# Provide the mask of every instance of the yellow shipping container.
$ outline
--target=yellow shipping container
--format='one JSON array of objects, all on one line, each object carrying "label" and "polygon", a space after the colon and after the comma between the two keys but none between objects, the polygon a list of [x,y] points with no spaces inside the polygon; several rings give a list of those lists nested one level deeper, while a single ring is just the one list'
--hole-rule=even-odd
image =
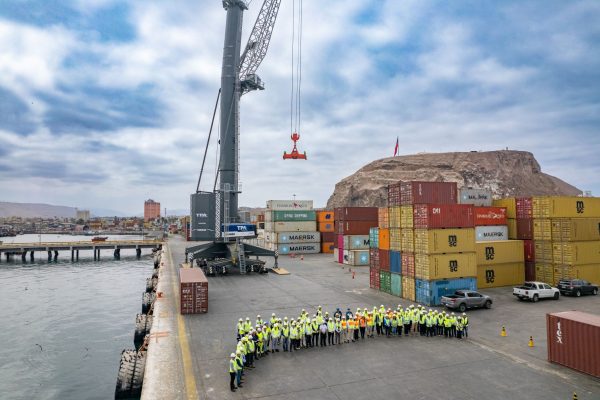
[{"label": "yellow shipping container", "polygon": [[552,225],[550,219],[534,219],[533,224],[533,235],[535,240],[552,240],[552,236],[551,229]]},{"label": "yellow shipping container", "polygon": [[479,265],[493,265],[517,262],[524,262],[524,245],[522,240],[508,240],[504,241],[497,241],[477,242],[475,246],[476,247],[477,263]]},{"label": "yellow shipping container", "polygon": [[409,300],[414,302],[416,300],[415,283],[415,279],[410,277],[402,276],[402,297]]},{"label": "yellow shipping container", "polygon": [[400,251],[401,251],[401,229],[399,228],[390,228],[389,231],[389,250]]},{"label": "yellow shipping container", "polygon": [[552,240],[557,242],[576,241],[587,241],[600,240],[600,218],[560,218],[551,220],[552,230]]},{"label": "yellow shipping container", "polygon": [[517,226],[516,219],[512,218],[511,218],[507,220],[508,232],[508,238],[511,239],[516,239],[518,238],[517,231]]},{"label": "yellow shipping container", "polygon": [[392,228],[400,228],[401,226],[401,217],[400,206],[394,206],[388,208],[388,219],[389,227]]},{"label": "yellow shipping container", "polygon": [[429,280],[446,279],[465,277],[475,277],[477,274],[476,257],[476,253],[456,253],[454,254],[439,254],[435,255],[415,254],[415,275],[417,279]]},{"label": "yellow shipping container", "polygon": [[536,280],[550,284],[555,285],[556,283],[554,275],[554,268],[553,264],[541,264],[536,262]]},{"label": "yellow shipping container", "polygon": [[477,288],[487,288],[520,285],[525,281],[525,266],[523,262],[517,262],[515,263],[511,263],[492,265],[477,265]]},{"label": "yellow shipping container", "polygon": [[475,235],[474,228],[466,228],[462,229],[414,229],[414,249],[415,253],[426,254],[453,253],[464,252],[475,252]]},{"label": "yellow shipping container", "polygon": [[552,263],[554,258],[553,257],[553,250],[551,241],[540,241],[536,240],[534,243],[535,249],[535,258],[536,262],[548,263]]},{"label": "yellow shipping container", "polygon": [[413,253],[414,251],[414,230],[412,229],[402,229],[401,234],[401,250],[402,252]]},{"label": "yellow shipping container", "polygon": [[413,206],[411,205],[403,205],[405,206],[401,206],[401,227],[404,228],[411,228],[411,230],[414,226],[413,221]]},{"label": "yellow shipping container", "polygon": [[554,276],[557,281],[561,279],[574,279],[574,278],[586,280],[596,284],[600,284],[600,264],[590,264],[586,265],[573,266],[569,265],[560,265],[554,266]]},{"label": "yellow shipping container", "polygon": [[379,207],[378,212],[378,227],[381,228],[389,228],[389,211],[388,207]]},{"label": "yellow shipping container", "polygon": [[563,265],[575,265],[596,264],[600,263],[600,241],[589,241],[585,242],[556,242],[552,244],[553,252],[553,263]]},{"label": "yellow shipping container", "polygon": [[600,198],[594,197],[557,197],[534,197],[532,200],[533,214],[533,218],[600,218]]},{"label": "yellow shipping container", "polygon": [[505,207],[507,210],[507,218],[511,219],[515,219],[516,217],[516,199],[513,197],[509,198],[507,198],[495,200],[493,200],[493,206],[498,207]]}]

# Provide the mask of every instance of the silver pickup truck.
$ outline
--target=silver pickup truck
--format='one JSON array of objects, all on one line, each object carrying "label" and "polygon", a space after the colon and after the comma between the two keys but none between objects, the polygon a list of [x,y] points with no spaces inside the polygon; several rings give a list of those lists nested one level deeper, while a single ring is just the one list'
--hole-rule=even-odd
[{"label": "silver pickup truck", "polygon": [[441,304],[451,309],[457,309],[461,312],[463,312],[468,308],[491,308],[492,304],[492,300],[489,296],[481,294],[475,291],[467,290],[458,290],[452,295],[442,296],[440,300]]},{"label": "silver pickup truck", "polygon": [[520,300],[528,299],[536,303],[539,299],[547,298],[551,298],[555,300],[559,300],[560,294],[559,289],[553,287],[543,282],[525,282],[523,286],[513,288],[513,295],[517,297]]}]

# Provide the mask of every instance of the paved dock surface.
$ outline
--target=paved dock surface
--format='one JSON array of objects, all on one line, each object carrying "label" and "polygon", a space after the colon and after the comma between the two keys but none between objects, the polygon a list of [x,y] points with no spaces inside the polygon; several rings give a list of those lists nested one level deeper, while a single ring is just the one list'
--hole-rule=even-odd
[{"label": "paved dock surface", "polygon": [[[233,399],[388,399],[405,398],[431,400],[454,399],[571,399],[574,391],[580,399],[600,399],[600,380],[547,362],[545,313],[576,309],[600,314],[600,297],[562,298],[558,301],[541,301],[537,304],[520,302],[513,298],[511,288],[482,290],[495,298],[492,310],[470,310],[470,339],[461,341],[455,339],[414,337],[376,338],[332,347],[308,349],[292,353],[275,353],[257,361],[255,369],[246,372],[244,387],[233,393],[229,391],[228,357],[235,348],[235,326],[239,318],[250,317],[253,323],[258,313],[267,320],[274,311],[278,316],[296,317],[303,308],[313,314],[318,304],[331,313],[339,306],[342,310],[383,305],[395,308],[399,303],[406,307],[411,302],[368,288],[368,267],[356,267],[354,280],[349,271],[333,261],[332,255],[307,255],[303,260],[280,256],[280,264],[290,271],[292,275],[280,276],[274,274],[241,276],[237,275],[209,277],[209,313],[201,315],[186,315],[179,326],[185,334],[174,332],[173,338],[184,337],[184,350],[179,349],[180,358],[185,359],[187,350],[192,362],[187,371],[182,360],[175,362],[165,357],[165,364],[155,363],[154,378],[160,380],[164,370],[178,368],[182,375],[164,384],[186,386],[168,398]],[[184,248],[190,244],[173,237],[169,244],[174,266],[183,262]],[[508,337],[500,337],[501,325],[506,326]],[[535,347],[528,347],[529,335],[534,337]],[[179,353],[171,348],[170,358]],[[169,307],[174,302],[164,302]]]}]

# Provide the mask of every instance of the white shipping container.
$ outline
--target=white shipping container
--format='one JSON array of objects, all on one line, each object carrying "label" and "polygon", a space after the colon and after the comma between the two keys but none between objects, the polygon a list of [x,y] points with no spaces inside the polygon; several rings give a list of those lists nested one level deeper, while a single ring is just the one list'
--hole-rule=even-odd
[{"label": "white shipping container", "polygon": [[296,221],[294,222],[275,222],[265,223],[265,232],[313,232],[317,231],[317,221]]},{"label": "white shipping container", "polygon": [[475,237],[477,242],[482,241],[491,241],[508,240],[508,228],[505,224],[501,226],[479,226],[475,227]]},{"label": "white shipping container", "polygon": [[270,210],[280,210],[284,211],[291,210],[313,210],[313,200],[269,200],[266,204],[266,208]]},{"label": "white shipping container", "polygon": [[349,265],[360,266],[368,266],[370,257],[369,256],[369,251],[367,250],[352,250],[348,251],[348,263]]},{"label": "white shipping container", "polygon": [[492,194],[491,190],[485,189],[473,189],[463,188],[459,190],[459,196],[458,200],[459,204],[472,204],[476,206],[492,206]]},{"label": "white shipping container", "polygon": [[320,232],[268,232],[265,234],[267,240],[273,243],[283,244],[284,243],[320,243],[321,236]]},{"label": "white shipping container", "polygon": [[370,240],[369,235],[344,235],[344,249],[351,250],[368,250],[370,246]]},{"label": "white shipping container", "polygon": [[336,263],[339,262],[339,250],[338,248],[334,248],[333,255],[333,257]]},{"label": "white shipping container", "polygon": [[283,255],[290,254],[311,254],[320,253],[320,243],[290,243],[286,244],[281,244],[277,245],[277,249],[279,254]]}]

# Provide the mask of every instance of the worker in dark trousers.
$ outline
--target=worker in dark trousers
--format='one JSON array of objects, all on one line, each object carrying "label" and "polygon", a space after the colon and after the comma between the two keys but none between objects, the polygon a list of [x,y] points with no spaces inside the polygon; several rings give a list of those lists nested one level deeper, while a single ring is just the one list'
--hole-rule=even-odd
[{"label": "worker in dark trousers", "polygon": [[237,366],[235,358],[237,356],[233,353],[231,353],[229,363],[230,384],[230,390],[233,392],[237,391],[236,390],[235,382],[237,374]]},{"label": "worker in dark trousers", "polygon": [[456,325],[456,338],[460,340],[461,338],[462,340],[464,326],[463,325],[461,321],[459,320]]},{"label": "worker in dark trousers", "polygon": [[383,325],[385,332],[386,337],[390,337],[391,329],[391,323],[390,319],[389,314],[385,314],[383,318]]},{"label": "worker in dark trousers", "polygon": [[330,317],[327,321],[327,329],[328,345],[334,345],[335,324],[335,323],[332,317]]},{"label": "worker in dark trousers", "polygon": [[320,346],[322,347],[326,347],[327,345],[327,333],[328,327],[327,329],[327,324],[324,319],[319,328],[320,332]]},{"label": "worker in dark trousers", "polygon": [[319,343],[319,331],[320,325],[316,315],[313,315],[313,319],[311,323],[312,339],[312,344],[314,347],[318,347]]},{"label": "worker in dark trousers", "polygon": [[383,318],[383,314],[376,310],[374,313],[375,326],[378,337],[379,336],[382,334]]},{"label": "worker in dark trousers", "polygon": [[469,321],[467,316],[466,313],[463,313],[462,316],[462,323],[464,327],[464,337],[467,338],[468,338],[468,331]]},{"label": "worker in dark trousers", "polygon": [[406,308],[402,318],[404,329],[404,336],[408,336],[411,330],[411,312],[409,308]]},{"label": "worker in dark trousers", "polygon": [[451,337],[456,337],[456,329],[457,319],[453,311],[451,314]]}]

